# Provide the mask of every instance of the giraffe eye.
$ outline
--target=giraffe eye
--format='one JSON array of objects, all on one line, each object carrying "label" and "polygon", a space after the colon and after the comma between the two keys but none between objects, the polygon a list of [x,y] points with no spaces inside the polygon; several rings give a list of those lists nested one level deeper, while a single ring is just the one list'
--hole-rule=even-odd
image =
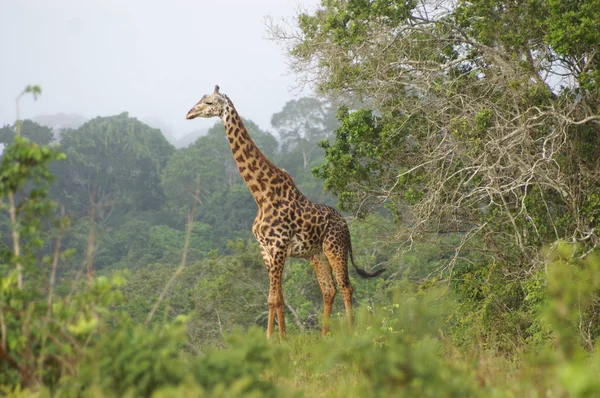
[{"label": "giraffe eye", "polygon": [[210,102],[208,101],[204,103],[207,105],[213,105],[213,102]]}]

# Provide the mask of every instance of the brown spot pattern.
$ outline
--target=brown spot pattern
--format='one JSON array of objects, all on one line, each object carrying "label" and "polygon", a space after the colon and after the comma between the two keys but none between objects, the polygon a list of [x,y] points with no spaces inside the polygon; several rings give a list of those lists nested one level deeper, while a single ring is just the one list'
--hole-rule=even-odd
[{"label": "brown spot pattern", "polygon": [[240,173],[257,203],[258,211],[252,230],[260,245],[262,255],[269,274],[270,284],[267,301],[269,309],[267,324],[267,337],[271,336],[274,330],[276,317],[278,321],[280,335],[285,336],[284,302],[282,290],[282,275],[286,257],[298,257],[310,259],[316,274],[322,294],[324,307],[323,334],[328,334],[332,303],[337,292],[333,274],[344,301],[349,327],[352,327],[352,296],[353,292],[348,273],[348,259],[351,249],[349,229],[345,219],[334,209],[325,205],[311,202],[299,191],[288,173],[274,165],[258,150],[233,105],[229,100],[223,120],[232,152]]}]

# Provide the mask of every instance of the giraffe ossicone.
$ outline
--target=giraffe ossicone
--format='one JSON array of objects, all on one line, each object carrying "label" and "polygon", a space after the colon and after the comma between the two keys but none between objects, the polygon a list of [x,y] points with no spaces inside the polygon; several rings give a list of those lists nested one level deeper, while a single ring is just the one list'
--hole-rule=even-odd
[{"label": "giraffe ossicone", "polygon": [[309,258],[317,275],[324,302],[323,335],[328,334],[333,301],[337,291],[333,276],[333,272],[344,301],[349,329],[353,324],[352,301],[353,289],[350,282],[347,264],[349,258],[358,274],[364,278],[372,278],[382,273],[384,269],[371,273],[357,267],[354,262],[350,235],[347,222],[338,211],[331,207],[308,200],[299,190],[288,173],[271,162],[254,143],[230,99],[219,91],[217,84],[213,93],[204,95],[187,114],[186,119],[220,117],[223,122],[234,159],[241,175],[258,205],[258,212],[251,230],[257,239],[269,276],[270,284],[268,298],[269,311],[266,337],[272,337],[277,316],[280,336],[284,337],[286,333],[282,287],[283,268],[287,257]]}]

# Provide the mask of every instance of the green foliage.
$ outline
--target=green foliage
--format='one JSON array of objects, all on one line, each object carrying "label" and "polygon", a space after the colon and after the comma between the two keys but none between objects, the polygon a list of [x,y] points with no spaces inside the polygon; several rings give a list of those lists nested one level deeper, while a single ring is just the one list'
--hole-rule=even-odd
[{"label": "green foliage", "polygon": [[[183,249],[184,236],[184,232],[162,225],[149,227],[149,239],[147,252],[145,254],[148,262],[160,261],[164,259],[168,259],[172,260],[179,257]],[[195,223],[192,227],[192,236],[189,249],[192,261],[211,250],[212,246],[211,229],[208,225],[201,223]]]},{"label": "green foliage", "polygon": [[[294,33],[280,26],[272,30],[273,38],[285,40],[292,66],[325,95],[341,99],[354,108],[342,107],[339,113],[340,126],[335,132],[335,139],[322,142],[326,159],[314,172],[337,197],[340,207],[363,216],[372,211],[389,210],[400,227],[394,238],[399,246],[408,241],[414,251],[399,258],[406,266],[393,268],[415,281],[433,276],[450,282],[460,310],[454,317],[453,341],[463,348],[478,339],[491,351],[512,352],[527,344],[544,346],[550,333],[535,313],[545,303],[545,248],[557,241],[577,241],[581,253],[596,251],[598,240],[599,185],[598,94],[598,29],[600,4],[596,1],[461,1],[447,9],[431,2],[324,1],[311,12],[300,13]],[[589,325],[586,340],[594,342],[596,331]]]},{"label": "green foliage", "polygon": [[185,324],[182,320],[173,324],[154,328],[150,330],[142,325],[135,325],[129,324],[125,321],[101,337],[96,344],[86,350],[85,358],[79,368],[78,377],[71,382],[67,381],[61,392],[66,395],[74,395],[83,390],[98,390],[114,396],[150,396],[153,391],[165,386],[178,384],[182,381],[186,372],[186,365],[183,361],[180,354],[181,345],[185,343]]},{"label": "green foliage", "polygon": [[360,200],[353,188],[355,184],[362,185],[371,185],[380,180],[382,175],[387,170],[386,156],[391,148],[398,143],[399,136],[390,130],[382,117],[374,115],[372,111],[364,109],[352,112],[347,108],[340,108],[337,116],[341,126],[335,130],[335,141],[333,145],[328,141],[321,141],[319,145],[325,149],[326,160],[324,164],[313,170],[316,176],[325,181],[325,188],[332,191],[338,197],[340,209],[351,210]]},{"label": "green foliage", "polygon": [[0,301],[3,306],[2,311],[5,315],[2,321],[6,333],[1,336],[7,347],[0,348],[4,360],[0,365],[2,378],[1,383],[5,385],[31,385],[42,384],[54,388],[62,377],[72,376],[76,374],[75,365],[89,342],[107,330],[106,317],[109,313],[109,308],[120,300],[121,292],[117,289],[122,283],[121,279],[98,278],[91,286],[73,291],[67,300],[57,300],[52,302],[47,292],[38,288],[45,281],[45,277],[29,278],[33,285],[27,284],[24,290],[18,288],[16,273],[13,271],[0,279],[2,286]]},{"label": "green foliage", "polygon": [[36,101],[38,99],[37,98],[42,92],[41,86],[39,85],[27,85],[24,90],[19,96],[19,98],[24,95],[27,94],[32,94],[32,95]]},{"label": "green foliage", "polygon": [[201,192],[201,198],[208,198],[221,190],[226,183],[228,170],[234,168],[224,130],[220,129],[215,125],[209,132],[207,136],[200,137],[195,144],[174,153],[169,159],[161,176],[161,182],[163,189],[166,194],[169,205],[176,210],[181,223],[194,193],[196,179],[200,176]]},{"label": "green foliage", "polygon": [[195,310],[194,317],[198,323],[190,330],[194,340],[198,345],[217,344],[222,342],[223,335],[237,325],[246,329],[253,325],[266,325],[266,292],[268,288],[268,278],[258,245],[253,241],[245,242],[240,239],[229,243],[229,248],[235,255],[220,257],[207,260],[202,266],[204,271],[202,277],[196,281],[193,297]]},{"label": "green foliage", "polygon": [[223,392],[229,389],[237,392],[241,396],[254,395],[259,394],[264,397],[273,397],[278,396],[276,386],[271,382],[263,380],[262,373],[270,367],[280,370],[281,374],[285,374],[285,357],[279,347],[268,344],[265,339],[262,330],[257,328],[252,328],[247,334],[235,333],[227,339],[228,348],[222,351],[215,348],[210,349],[198,362],[195,368],[199,383],[209,391]]},{"label": "green foliage", "polygon": [[501,45],[507,50],[514,54],[526,49],[539,39],[543,38],[545,21],[548,15],[548,9],[546,1],[534,0],[516,3],[512,2],[476,0],[477,1],[461,1],[459,7],[457,7],[455,17],[462,27],[468,29],[478,40],[487,45]]},{"label": "green foliage", "polygon": [[57,159],[62,160],[66,158],[64,154],[62,154],[47,146],[41,146],[37,144],[32,144],[28,139],[16,136],[14,142],[6,147],[3,152],[0,179],[0,195],[4,196],[11,192],[17,192],[23,189],[30,180],[37,184],[43,181],[52,181],[51,173],[48,168],[50,162]]},{"label": "green foliage", "polygon": [[564,1],[550,0],[548,3],[550,18],[547,22],[549,30],[547,34],[548,41],[558,53],[571,56],[577,57],[589,52],[594,51],[600,47],[600,40],[594,32],[600,28],[600,14],[598,1]]},{"label": "green foliage", "polygon": [[[240,176],[232,156],[223,125],[217,122],[205,136],[200,137],[193,145],[174,153],[169,160],[161,176],[161,184],[167,199],[166,207],[175,215],[175,219],[166,224],[181,229],[190,202],[193,198],[196,178],[200,177],[200,204],[197,214],[197,220],[211,226],[210,240],[205,243],[216,249],[226,250],[226,243],[239,237],[246,239],[251,237],[251,226],[256,214],[256,204]],[[263,131],[252,121],[244,120],[245,125],[261,151],[271,159],[276,158],[278,142],[269,132]]]},{"label": "green foliage", "polygon": [[[158,299],[159,295],[165,284],[175,271],[175,267],[167,264],[155,263],[131,270],[126,271],[128,283],[123,288],[124,302],[119,306],[119,310],[128,315],[136,323],[144,322],[153,306]],[[205,271],[200,263],[192,263],[184,269],[181,275],[176,280],[165,298],[157,310],[154,323],[169,322],[174,320],[181,315],[191,314],[194,310],[194,294],[198,280],[204,276]],[[193,341],[194,345],[199,341]]]},{"label": "green foliage", "polygon": [[586,256],[582,258],[576,245],[560,242],[548,253],[555,258],[548,264],[546,292],[548,305],[540,314],[547,328],[554,330],[559,348],[568,357],[575,357],[578,349],[586,348],[592,350],[595,346],[595,341],[600,335],[600,329],[598,325],[598,307],[597,298],[600,291],[600,258],[594,254]]},{"label": "green foliage", "polygon": [[59,396],[92,396],[103,395],[132,397],[137,396],[172,396],[180,391],[192,389],[197,396],[259,396],[272,397],[281,396],[273,383],[263,380],[261,375],[267,367],[275,366],[281,361],[278,347],[267,344],[261,331],[254,329],[243,335],[239,332],[233,334],[228,337],[228,350],[219,350],[214,348],[195,358],[185,358],[180,350],[186,345],[185,317],[181,316],[172,323],[148,329],[125,320],[118,327],[105,334],[94,344],[86,349],[84,357],[80,359],[77,377],[63,378],[56,391]]},{"label": "green foliage", "polygon": [[42,228],[43,218],[49,215],[57,205],[47,197],[53,177],[49,170],[49,164],[55,160],[65,160],[65,155],[46,145],[41,146],[19,136],[15,136],[14,141],[5,148],[3,154],[0,166],[0,197],[8,200],[8,205],[3,201],[1,209],[10,215],[10,227],[14,251],[15,237],[20,237],[24,239],[20,252],[21,258],[17,258],[13,252],[12,264],[18,264],[23,263],[27,266],[33,266],[33,257],[43,245],[43,239],[45,232]]},{"label": "green foliage", "polygon": [[[293,100],[272,118],[283,144],[250,121],[244,121],[264,154],[291,171],[298,185],[311,199],[332,200],[306,169],[313,167],[345,209],[359,209],[363,220],[350,223],[355,261],[366,269],[384,266],[389,270],[376,280],[359,280],[351,270],[356,316],[356,327],[348,334],[340,295],[335,300],[331,335],[318,337],[323,300],[310,263],[302,260],[289,261],[284,274],[285,310],[290,332],[286,341],[265,341],[268,279],[260,251],[250,232],[257,206],[241,180],[220,123],[188,149],[175,151],[158,132],[125,115],[96,119],[64,134],[62,145],[67,161],[53,148],[29,142],[49,140],[50,130],[24,122],[1,132],[15,141],[5,147],[0,172],[0,194],[8,211],[0,220],[0,394],[10,396],[209,396],[213,397],[354,396],[494,397],[515,396],[595,396],[600,390],[596,375],[600,367],[597,347],[600,277],[595,234],[600,205],[595,169],[598,157],[596,128],[586,121],[562,128],[563,116],[528,116],[537,109],[556,110],[563,105],[594,104],[594,64],[578,77],[579,86],[554,93],[531,75],[534,65],[523,65],[527,49],[545,39],[559,57],[581,57],[586,48],[564,38],[573,36],[595,48],[584,27],[593,26],[594,10],[586,4],[474,2],[461,2],[444,23],[459,22],[464,34],[483,46],[462,47],[451,40],[436,48],[433,38],[449,32],[443,23],[380,47],[371,31],[376,26],[400,34],[418,2],[327,1],[314,16],[302,15],[300,22],[308,37],[339,46],[341,56],[323,63],[332,73],[322,87],[344,90],[357,83],[355,94],[376,110],[341,108],[335,137],[329,137],[334,125],[329,107],[314,99]],[[398,65],[398,60],[450,63],[425,95],[412,90],[419,80],[398,84],[394,73],[372,79],[367,72],[378,62]],[[521,151],[531,156],[554,149],[552,161],[539,161],[523,184],[482,200],[477,191],[499,192],[516,179],[524,166],[502,152],[512,144],[502,136],[525,138]],[[190,202],[198,200],[185,267],[177,270],[186,237],[183,228]],[[499,128],[516,107],[530,124]],[[81,262],[91,258],[97,274],[81,283]],[[368,87],[381,80],[397,83],[382,96]],[[50,190],[74,220],[56,217],[57,205],[47,197]],[[559,243],[581,229],[592,232],[577,244]],[[486,45],[506,51],[501,58],[488,57]],[[555,166],[566,174],[535,174],[536,168],[550,170]],[[309,42],[296,48],[299,55],[311,57]],[[547,141],[556,130],[566,134],[564,141]],[[194,181],[200,176],[201,196],[194,197]],[[321,138],[326,160],[313,150]],[[352,54],[368,48],[378,55],[373,57]],[[494,169],[494,176],[464,171]],[[400,52],[386,53],[397,45],[409,45]],[[441,98],[449,99],[443,107],[430,106]],[[367,208],[386,207],[367,216]],[[420,109],[403,112],[408,103]],[[52,187],[52,168],[59,179]],[[13,231],[20,245],[16,256]],[[176,271],[177,278],[161,293]],[[404,254],[404,242],[413,249]]]},{"label": "green foliage", "polygon": [[[201,396],[245,396],[256,394],[275,397],[277,390],[273,384],[261,379],[262,371],[273,362],[275,349],[266,345],[262,332],[252,331],[254,338],[229,339],[228,357],[215,350],[193,360],[185,358],[182,351],[188,343],[186,317],[181,315],[163,325],[159,324],[149,330],[114,308],[119,305],[123,308],[122,279],[118,274],[110,279],[100,276],[83,285],[75,284],[66,296],[53,296],[57,262],[65,259],[58,245],[54,257],[25,270],[25,284],[21,288],[20,277],[22,270],[8,268],[0,278],[0,355],[3,360],[0,364],[0,378],[4,392],[12,396],[20,394],[23,387],[31,389],[25,394],[37,392],[45,396],[95,396],[100,395],[147,396],[191,383]],[[30,143],[17,136],[15,143],[6,148],[0,174],[3,188],[0,192],[3,196],[12,195],[30,183],[32,188],[25,193],[24,204],[19,207],[21,237],[27,237],[40,230],[40,219],[32,216],[49,217],[52,202],[47,199],[50,161],[65,157],[49,148]],[[177,237],[170,238],[171,231],[166,227],[149,233],[159,233],[155,240],[169,246],[177,245]],[[27,249],[17,261],[35,264],[35,253]],[[52,262],[51,272],[38,272]],[[58,227],[63,230],[67,223],[59,219]],[[196,236],[202,233],[199,224],[195,229]]]},{"label": "green foliage", "polygon": [[48,127],[40,125],[37,123],[27,119],[28,120],[18,121],[14,126],[6,125],[0,129],[0,142],[6,145],[12,141],[16,135],[22,136],[39,145],[47,145],[54,141],[54,135],[52,129]]},{"label": "green foliage", "polygon": [[[588,54],[597,52],[600,47],[600,40],[595,32],[600,28],[600,3],[596,0],[584,1],[564,1],[548,0],[549,17],[547,27],[546,39],[557,53],[571,60],[577,60],[587,56]],[[588,64],[577,77],[581,89],[597,94],[599,89],[600,69],[600,63],[595,57],[591,57]]]},{"label": "green foliage", "polygon": [[322,152],[316,144],[329,136],[337,126],[334,113],[330,105],[315,98],[304,97],[298,100],[292,100],[287,102],[281,111],[272,116],[271,123],[276,129],[281,142],[282,150],[287,155],[280,158],[281,166],[294,175],[300,169],[306,169],[310,164],[312,160],[321,156]]},{"label": "green foliage", "polygon": [[372,333],[368,332],[355,340],[347,355],[353,365],[365,374],[367,381],[357,389],[365,396],[374,391],[374,396],[383,396],[398,395],[431,397],[444,396],[474,396],[476,392],[476,384],[461,367],[451,363],[444,363],[440,356],[443,351],[443,346],[436,335],[432,333],[442,327],[440,315],[446,311],[444,300],[439,291],[432,290],[414,300],[396,294],[391,307],[382,307],[376,319],[377,323],[373,322],[371,327]]},{"label": "green foliage", "polygon": [[200,206],[197,217],[201,222],[211,225],[214,238],[213,247],[223,250],[227,250],[227,243],[238,238],[247,239],[253,238],[251,230],[257,211],[256,203],[245,185],[240,183],[228,188],[226,188],[216,193]]},{"label": "green foliage", "polygon": [[134,207],[141,210],[155,209],[162,203],[163,197],[159,177],[162,170],[174,149],[159,131],[151,128],[124,113],[117,116],[93,119],[75,130],[64,131],[61,136],[61,148],[67,155],[67,162],[57,166],[54,171],[58,179],[56,195],[72,211],[82,211],[87,214],[91,203],[99,206],[98,216],[100,220],[107,218],[115,206],[126,209]]}]

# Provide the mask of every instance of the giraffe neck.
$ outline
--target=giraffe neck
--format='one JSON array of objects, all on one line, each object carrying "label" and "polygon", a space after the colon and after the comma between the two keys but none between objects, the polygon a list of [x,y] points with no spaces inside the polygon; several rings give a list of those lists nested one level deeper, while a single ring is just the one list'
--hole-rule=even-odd
[{"label": "giraffe neck", "polygon": [[241,175],[257,203],[260,205],[266,200],[272,181],[280,181],[287,180],[286,176],[286,172],[276,166],[264,155],[256,145],[250,136],[234,106],[229,99],[227,106],[221,116],[229,142],[235,162]]}]

